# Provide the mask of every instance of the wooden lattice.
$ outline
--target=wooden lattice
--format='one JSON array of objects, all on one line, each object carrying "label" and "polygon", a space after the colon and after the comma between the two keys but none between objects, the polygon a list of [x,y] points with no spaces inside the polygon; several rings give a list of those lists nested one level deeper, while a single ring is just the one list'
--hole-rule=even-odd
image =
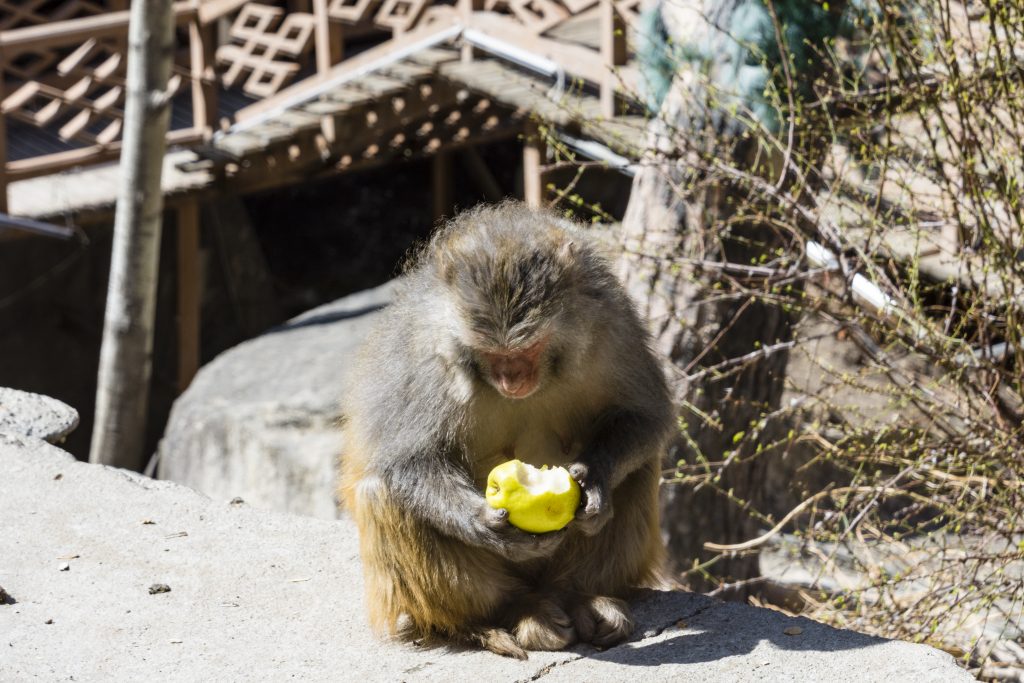
[{"label": "wooden lattice", "polygon": [[[423,26],[458,15],[458,6],[439,0],[382,0],[355,0],[329,0],[328,15],[334,20],[349,24],[372,22],[381,27],[400,32]],[[489,12],[496,12],[512,18],[536,35],[543,34],[566,19],[592,9],[600,0],[484,0],[483,9]],[[614,0],[616,8],[627,24],[633,24],[637,18],[641,0]]]},{"label": "wooden lattice", "polygon": [[310,48],[315,22],[314,15],[306,13],[293,12],[286,15],[282,9],[267,5],[252,3],[243,6],[228,32],[233,43],[219,47],[216,53],[217,61],[227,65],[221,78],[227,87],[233,87],[248,73],[248,77],[241,87],[246,93],[256,97],[266,97],[275,93],[288,83],[300,67],[296,60]]},{"label": "wooden lattice", "polygon": [[638,21],[641,10],[641,0],[616,0],[615,5],[616,9],[622,17],[626,24],[632,26],[636,26]]},{"label": "wooden lattice", "polygon": [[50,22],[71,19],[84,16],[91,16],[105,11],[101,4],[82,0],[0,0],[0,30],[6,30],[38,25]]},{"label": "wooden lattice", "polygon": [[408,30],[416,24],[429,0],[385,0],[374,18],[375,23],[391,30],[400,32]]},{"label": "wooden lattice", "polygon": [[120,106],[124,95],[124,56],[110,45],[91,38],[56,65],[56,78],[50,79],[60,85],[31,81],[24,83],[3,100],[0,112],[44,128],[55,128],[61,139],[103,144],[114,141],[120,135],[123,113]]},{"label": "wooden lattice", "polygon": [[[126,56],[114,44],[91,38],[59,62],[47,82],[35,80],[26,82],[15,89],[0,104],[0,113],[54,131],[61,139],[89,144],[108,144],[118,139],[122,131]],[[172,96],[181,89],[184,80],[175,73],[168,84],[168,90]]]},{"label": "wooden lattice", "polygon": [[[10,30],[36,26],[51,22],[91,16],[104,12],[103,4],[82,0],[0,0],[0,31]],[[44,77],[62,57],[56,50],[44,49],[22,53],[3,63],[3,71],[7,78],[16,82],[22,82]]]},{"label": "wooden lattice", "polygon": [[351,24],[359,23],[368,20],[374,8],[379,4],[379,0],[331,0],[328,6],[328,14],[331,18]]}]

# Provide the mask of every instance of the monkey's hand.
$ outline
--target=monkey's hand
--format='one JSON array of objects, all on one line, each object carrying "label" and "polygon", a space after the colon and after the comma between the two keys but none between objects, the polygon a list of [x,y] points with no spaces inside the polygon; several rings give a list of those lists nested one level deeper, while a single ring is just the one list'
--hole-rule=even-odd
[{"label": "monkey's hand", "polygon": [[481,509],[481,517],[484,524],[494,537],[494,549],[506,559],[518,562],[552,556],[565,538],[565,530],[536,534],[523,531],[510,524],[508,510],[494,508],[485,502]]},{"label": "monkey's hand", "polygon": [[575,516],[574,526],[588,536],[596,535],[612,517],[613,513],[610,493],[605,478],[601,476],[592,468],[586,464],[578,462],[569,466],[568,470],[573,479],[580,485],[582,492],[581,502]]}]

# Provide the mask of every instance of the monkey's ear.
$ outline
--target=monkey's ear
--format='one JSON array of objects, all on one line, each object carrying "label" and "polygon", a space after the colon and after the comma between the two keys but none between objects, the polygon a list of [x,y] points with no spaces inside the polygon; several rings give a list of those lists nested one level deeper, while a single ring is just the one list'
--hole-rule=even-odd
[{"label": "monkey's ear", "polygon": [[559,263],[564,266],[569,266],[576,262],[579,246],[572,238],[565,237],[557,247],[556,252],[556,257]]},{"label": "monkey's ear", "polygon": [[449,252],[443,251],[438,255],[437,264],[437,268],[438,274],[447,285],[453,285],[456,275],[456,266],[454,260]]}]

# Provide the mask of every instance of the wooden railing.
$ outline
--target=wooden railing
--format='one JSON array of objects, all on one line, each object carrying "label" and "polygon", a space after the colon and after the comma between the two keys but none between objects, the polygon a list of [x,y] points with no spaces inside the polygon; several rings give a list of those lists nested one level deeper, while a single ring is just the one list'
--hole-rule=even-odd
[{"label": "wooden railing", "polygon": [[[372,49],[376,55],[399,49],[413,37],[447,25],[469,28],[560,64],[568,74],[599,85],[606,114],[611,115],[614,101],[614,67],[625,63],[624,26],[633,21],[640,0],[456,0],[457,5],[427,0],[289,0],[283,5],[242,0],[190,0],[173,5],[180,47],[169,89],[179,103],[190,97],[189,125],[171,126],[169,144],[190,144],[209,138],[221,124],[217,100],[230,91],[244,95],[252,104],[226,112],[231,122],[255,116],[344,68],[344,35],[349,31],[380,31],[383,43]],[[124,93],[128,19],[127,0],[107,0],[106,12],[97,13],[95,4],[69,2],[60,6],[71,18],[39,16],[25,11],[22,3],[0,0],[0,212],[5,212],[8,183],[112,159],[119,155]],[[601,40],[598,49],[554,39],[549,35],[563,22],[588,11],[599,16]],[[23,143],[31,135],[41,149],[12,155],[11,131],[23,136],[14,140]],[[368,61],[365,52],[350,60],[354,64]],[[293,85],[305,68],[311,77]],[[473,49],[466,47],[463,59],[473,59]]]}]

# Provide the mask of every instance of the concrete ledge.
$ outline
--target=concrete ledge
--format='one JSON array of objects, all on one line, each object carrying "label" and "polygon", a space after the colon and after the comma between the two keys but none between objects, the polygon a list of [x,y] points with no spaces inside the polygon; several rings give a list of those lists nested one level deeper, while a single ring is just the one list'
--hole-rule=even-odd
[{"label": "concrete ledge", "polygon": [[[0,605],[0,678],[7,680],[214,680],[395,681],[400,680],[729,681],[971,681],[950,656],[925,646],[877,639],[764,610],[690,594],[648,592],[635,605],[640,626],[632,642],[603,652],[587,647],[560,653],[535,653],[524,663],[478,651],[420,648],[375,640],[366,627],[355,529],[348,520],[327,521],[257,510],[237,502],[213,501],[181,485],[152,480],[116,469],[76,462],[70,455],[36,438],[0,434],[0,585],[15,602]],[[150,594],[155,584],[165,584],[171,591]]]}]

